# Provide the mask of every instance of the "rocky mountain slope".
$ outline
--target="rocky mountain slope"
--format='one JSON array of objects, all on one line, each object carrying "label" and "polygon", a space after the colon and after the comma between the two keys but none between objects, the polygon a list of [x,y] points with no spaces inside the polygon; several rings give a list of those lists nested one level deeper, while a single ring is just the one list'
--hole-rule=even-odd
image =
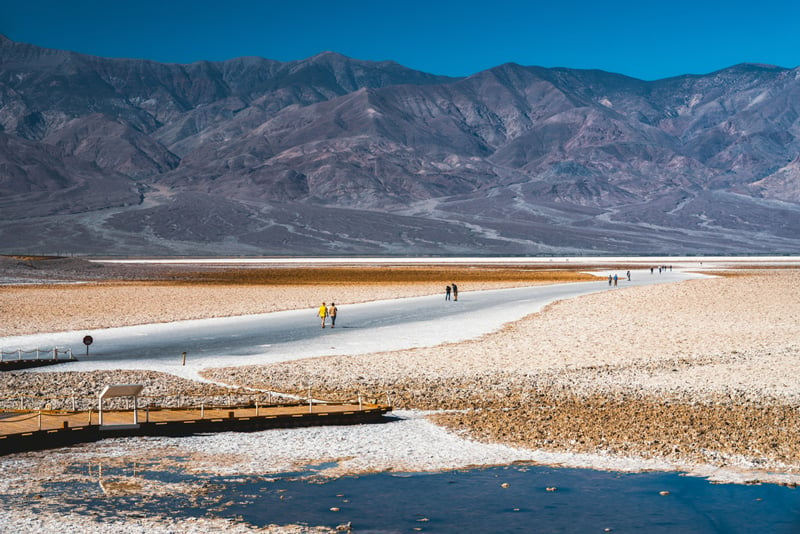
[{"label": "rocky mountain slope", "polygon": [[392,62],[360,61],[329,52],[304,60],[286,63],[251,57],[183,65],[93,57],[18,43],[0,36],[0,244],[3,252],[125,254],[581,254],[799,253],[800,241],[800,70],[742,64],[715,73],[647,82],[607,72],[504,65],[458,80],[414,71]]}]

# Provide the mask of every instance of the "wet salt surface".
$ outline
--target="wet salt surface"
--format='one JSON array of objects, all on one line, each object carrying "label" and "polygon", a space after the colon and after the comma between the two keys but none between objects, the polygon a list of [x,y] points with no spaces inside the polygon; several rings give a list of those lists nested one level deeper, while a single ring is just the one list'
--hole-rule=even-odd
[{"label": "wet salt surface", "polygon": [[793,532],[800,526],[800,500],[795,490],[776,487],[714,486],[703,480],[671,474],[631,474],[526,466],[512,466],[442,473],[423,473],[404,475],[383,474],[341,478],[320,485],[281,477],[274,481],[246,480],[227,486],[226,496],[233,502],[224,513],[228,516],[238,516],[255,525],[296,523],[300,521],[333,527],[345,520],[359,532],[394,532],[418,529],[428,532],[510,532],[551,531],[592,532],[609,528],[616,532],[779,532],[783,529]]},{"label": "wet salt surface", "polygon": [[[588,455],[548,453],[466,440],[429,422],[421,412],[395,412],[396,420],[385,424],[281,429],[249,433],[226,433],[177,438],[144,438],[114,439],[68,448],[6,456],[1,459],[0,498],[0,532],[115,532],[235,532],[271,525],[301,524],[333,528],[349,522],[355,532],[509,532],[625,532],[795,532],[800,529],[800,490],[776,484],[746,484],[755,480],[770,480],[765,473],[746,472],[694,471],[695,477],[679,474],[680,467],[660,462]],[[708,477],[741,482],[737,484],[714,484]],[[600,465],[607,470],[588,469]]]},{"label": "wet salt surface", "polygon": [[[308,466],[298,471],[267,475],[231,476],[211,476],[185,471],[185,460],[177,459],[170,469],[132,464],[103,469],[90,465],[73,464],[70,468],[77,475],[89,474],[81,483],[58,482],[47,485],[41,503],[26,501],[34,513],[68,513],[107,523],[138,517],[168,517],[172,520],[189,521],[199,518],[216,518],[260,528],[273,524],[300,524],[331,527],[349,524],[355,532],[383,533],[416,531],[431,532],[675,532],[687,533],[796,532],[800,527],[800,495],[796,489],[773,485],[718,485],[699,478],[655,472],[639,474],[521,465],[428,473],[385,473],[329,478],[317,476],[327,465]],[[150,483],[172,485],[171,491],[152,494],[145,489]],[[2,496],[10,504],[20,497]],[[173,491],[181,487],[194,489],[188,492]]]}]

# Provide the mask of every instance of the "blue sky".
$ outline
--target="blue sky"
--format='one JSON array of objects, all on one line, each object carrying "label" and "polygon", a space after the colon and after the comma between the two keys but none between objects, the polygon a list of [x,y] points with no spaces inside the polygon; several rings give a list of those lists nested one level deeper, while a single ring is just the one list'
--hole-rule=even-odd
[{"label": "blue sky", "polygon": [[327,49],[365,60],[393,60],[412,68],[438,74],[465,76],[508,62],[549,67],[595,68],[649,80],[684,74],[702,74],[744,62],[773,64],[791,68],[800,65],[800,4],[797,0],[729,1],[677,0],[600,1],[578,0],[523,1],[317,0],[288,1],[216,0],[101,0],[0,0],[0,32],[15,41],[109,57],[145,58],[165,62],[187,63],[199,60],[220,60],[249,55],[284,61],[304,59]]}]

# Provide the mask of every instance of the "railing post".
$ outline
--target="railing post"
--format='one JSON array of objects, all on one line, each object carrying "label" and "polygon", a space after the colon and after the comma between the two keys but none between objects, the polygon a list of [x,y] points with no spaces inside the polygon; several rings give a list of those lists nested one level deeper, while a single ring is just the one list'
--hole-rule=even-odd
[{"label": "railing post", "polygon": [[58,350],[55,346],[53,349],[53,359],[56,360],[58,359]]},{"label": "railing post", "polygon": [[42,412],[43,411],[39,410],[38,415],[38,430],[41,431],[42,429]]},{"label": "railing post", "polygon": [[36,354],[36,360],[39,360],[40,358],[40,350],[38,346],[35,350]]},{"label": "railing post", "polygon": [[22,352],[20,348],[19,347],[17,352],[18,356],[18,360],[19,360],[23,359],[21,357]]}]

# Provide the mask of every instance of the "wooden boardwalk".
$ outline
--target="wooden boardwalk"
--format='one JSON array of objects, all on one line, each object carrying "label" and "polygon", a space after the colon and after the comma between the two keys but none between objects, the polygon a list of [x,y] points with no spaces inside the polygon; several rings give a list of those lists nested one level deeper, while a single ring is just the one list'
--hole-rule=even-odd
[{"label": "wooden boardwalk", "polygon": [[346,403],[304,404],[261,406],[254,405],[244,406],[173,408],[142,408],[135,410],[103,410],[101,424],[99,411],[0,411],[0,454],[64,446],[79,443],[96,441],[108,437],[143,436],[178,436],[206,432],[237,431],[241,432],[302,426],[359,424],[385,421],[384,415],[391,410],[391,406],[365,403]]}]

